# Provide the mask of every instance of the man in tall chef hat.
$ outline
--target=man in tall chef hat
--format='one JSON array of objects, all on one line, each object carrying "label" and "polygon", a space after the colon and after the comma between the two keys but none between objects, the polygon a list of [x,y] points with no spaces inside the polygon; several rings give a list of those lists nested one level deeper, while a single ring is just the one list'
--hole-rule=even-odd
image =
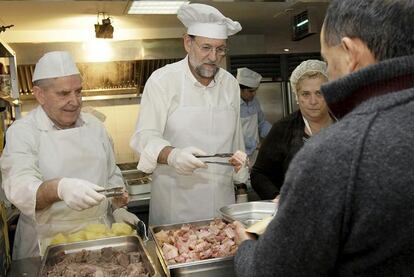
[{"label": "man in tall chef hat", "polygon": [[[244,150],[244,146],[240,122],[240,96],[238,82],[231,74],[218,66],[227,53],[227,37],[241,31],[240,24],[226,17],[213,7],[202,4],[187,4],[178,9],[178,18],[188,29],[183,39],[187,56],[182,60],[159,69],[153,73],[146,83],[141,104],[141,108],[136,130],[129,145],[140,155],[138,169],[148,173],[153,171],[150,208],[150,224],[166,224],[211,218],[216,215],[219,208],[235,202],[233,178],[241,182],[247,178],[245,167],[236,174],[232,167],[209,163],[208,167],[203,158],[197,158],[198,155],[235,152],[239,149]],[[238,169],[244,160],[235,155],[230,160]]]},{"label": "man in tall chef hat", "polygon": [[68,52],[48,52],[37,62],[33,76],[33,92],[39,105],[26,116],[14,122],[6,133],[6,146],[0,161],[3,181],[3,188],[7,197],[21,212],[16,232],[13,253],[13,259],[37,256],[44,250],[51,238],[59,232],[68,233],[77,231],[89,223],[109,223],[108,208],[112,208],[115,220],[119,222],[124,221],[133,224],[138,223],[138,218],[121,207],[127,203],[127,195],[112,199],[112,204],[104,195],[96,192],[106,186],[111,187],[124,186],[120,170],[116,165],[113,152],[107,132],[101,122],[91,115],[81,112],[81,95],[82,87],[80,73]]}]

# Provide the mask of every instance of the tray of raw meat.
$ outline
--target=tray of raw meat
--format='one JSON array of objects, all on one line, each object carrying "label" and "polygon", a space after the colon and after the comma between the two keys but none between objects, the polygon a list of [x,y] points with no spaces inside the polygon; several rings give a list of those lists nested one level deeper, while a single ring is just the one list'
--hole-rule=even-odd
[{"label": "tray of raw meat", "polygon": [[49,246],[46,250],[39,273],[38,277],[57,276],[93,276],[146,277],[162,276],[156,270],[140,238],[136,236],[120,236],[118,237],[106,238],[89,241],[76,242]]},{"label": "tray of raw meat", "polygon": [[233,259],[238,246],[235,240],[235,225],[221,219],[211,219],[200,221],[168,225],[154,226],[150,226],[149,231],[152,238],[155,242],[157,255],[164,270],[167,276],[234,276]]}]

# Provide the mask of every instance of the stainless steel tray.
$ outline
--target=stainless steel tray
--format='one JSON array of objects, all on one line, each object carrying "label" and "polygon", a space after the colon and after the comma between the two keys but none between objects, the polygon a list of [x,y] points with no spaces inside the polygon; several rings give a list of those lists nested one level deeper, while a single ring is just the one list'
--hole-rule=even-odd
[{"label": "stainless steel tray", "polygon": [[241,222],[245,227],[249,227],[255,223],[269,216],[273,215],[274,212],[277,211],[277,204],[273,202],[269,201],[253,201],[255,202],[250,202],[234,204],[228,205],[221,208],[219,210],[223,218],[229,221],[233,221],[236,220]]},{"label": "stainless steel tray", "polygon": [[144,265],[146,269],[150,272],[150,276],[161,276],[160,273],[155,270],[155,267],[146,249],[144,248],[142,240],[137,236],[119,236],[121,237],[116,237],[100,239],[95,240],[78,242],[49,246],[46,250],[44,257],[43,256],[41,267],[39,271],[38,276],[42,276],[43,272],[47,269],[47,266],[52,266],[57,263],[59,257],[62,251],[66,254],[76,253],[82,251],[82,250],[97,251],[105,247],[111,247],[116,250],[123,250],[127,252],[137,251],[146,254],[142,256]]},{"label": "stainless steel tray", "polygon": [[122,172],[125,183],[128,191],[130,195],[137,195],[141,194],[150,193],[151,189],[151,180],[152,182],[151,176],[143,172],[136,170],[128,170]]},{"label": "stainless steel tray", "polygon": [[190,276],[205,277],[209,276],[222,277],[230,277],[235,276],[234,267],[233,256],[216,258],[209,259],[191,262],[168,265],[165,259],[162,251],[162,247],[155,237],[155,233],[164,230],[178,229],[185,224],[191,224],[196,226],[209,225],[213,218],[208,220],[205,220],[192,222],[188,222],[176,224],[153,226],[149,226],[150,238],[155,241],[156,252],[164,271],[167,276]]}]

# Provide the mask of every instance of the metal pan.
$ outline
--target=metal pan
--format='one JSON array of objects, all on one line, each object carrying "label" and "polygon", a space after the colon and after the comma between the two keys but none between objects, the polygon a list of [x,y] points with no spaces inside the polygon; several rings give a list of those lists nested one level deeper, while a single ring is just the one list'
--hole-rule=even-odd
[{"label": "metal pan", "polygon": [[165,259],[162,250],[162,246],[155,237],[155,233],[164,230],[179,229],[185,224],[191,224],[196,226],[209,225],[213,218],[208,220],[205,220],[192,222],[188,222],[176,224],[153,226],[149,227],[150,238],[155,241],[156,252],[166,276],[178,276],[205,277],[209,276],[222,277],[230,277],[235,276],[234,267],[233,256],[216,258],[184,263],[169,265]]},{"label": "metal pan", "polygon": [[275,214],[277,210],[277,204],[273,202],[269,201],[255,201],[251,202],[241,203],[228,205],[221,208],[219,210],[223,218],[229,221],[233,221],[235,220],[239,221],[247,228],[256,223],[266,218]]},{"label": "metal pan", "polygon": [[41,277],[47,268],[56,264],[62,252],[69,254],[80,252],[83,250],[98,251],[105,247],[111,247],[116,250],[123,250],[127,252],[137,251],[141,253],[142,259],[145,267],[152,277],[161,276],[159,272],[157,272],[153,263],[146,249],[144,248],[142,240],[136,236],[119,236],[121,237],[116,237],[100,239],[95,240],[78,242],[49,246],[46,250],[44,257],[43,256],[41,267],[39,271],[38,277]]}]

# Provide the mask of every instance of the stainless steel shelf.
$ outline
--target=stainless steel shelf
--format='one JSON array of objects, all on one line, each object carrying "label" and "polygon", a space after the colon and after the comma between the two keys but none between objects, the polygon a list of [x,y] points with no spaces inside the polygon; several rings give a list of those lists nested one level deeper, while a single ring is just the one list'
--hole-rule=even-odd
[{"label": "stainless steel shelf", "polygon": [[88,96],[84,96],[82,97],[82,101],[92,101],[103,100],[122,99],[132,98],[131,99],[137,98],[141,98],[141,96],[136,94],[120,94],[116,95],[100,95]]}]

